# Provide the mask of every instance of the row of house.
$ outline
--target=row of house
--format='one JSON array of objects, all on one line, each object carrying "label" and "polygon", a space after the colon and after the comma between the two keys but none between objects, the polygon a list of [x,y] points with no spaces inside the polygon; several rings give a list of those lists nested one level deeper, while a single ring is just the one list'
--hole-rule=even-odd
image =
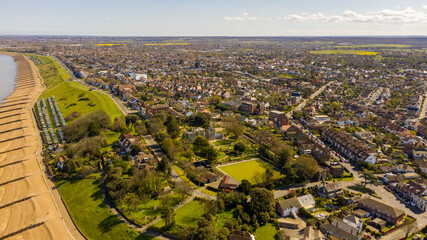
[{"label": "row of house", "polygon": [[373,164],[377,163],[376,162],[376,152],[369,146],[352,137],[351,135],[345,132],[338,131],[328,128],[322,132],[322,137],[326,140],[332,145],[341,153],[354,162],[363,161]]}]

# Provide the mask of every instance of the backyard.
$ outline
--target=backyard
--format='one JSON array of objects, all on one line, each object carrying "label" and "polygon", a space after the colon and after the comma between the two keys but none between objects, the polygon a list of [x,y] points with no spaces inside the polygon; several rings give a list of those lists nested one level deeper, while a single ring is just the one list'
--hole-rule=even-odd
[{"label": "backyard", "polygon": [[[266,168],[271,166],[264,162],[258,159],[254,159],[252,160],[240,162],[218,167],[219,169],[223,171],[230,176],[240,182],[245,178],[253,184],[257,183],[257,177],[261,176],[265,172]],[[273,169],[273,180],[284,176],[279,173],[279,172]]]}]

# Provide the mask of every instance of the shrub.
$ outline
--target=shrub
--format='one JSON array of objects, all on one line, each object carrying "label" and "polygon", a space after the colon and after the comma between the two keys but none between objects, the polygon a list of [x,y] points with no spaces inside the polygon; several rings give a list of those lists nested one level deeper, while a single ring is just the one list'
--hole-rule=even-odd
[{"label": "shrub", "polygon": [[108,128],[111,123],[110,117],[103,111],[92,112],[70,123],[66,126],[63,129],[66,139],[70,142],[77,141],[81,139],[89,134],[92,136],[98,135],[100,133],[99,129],[103,129]]},{"label": "shrub", "polygon": [[81,113],[76,111],[73,112],[66,116],[64,120],[67,122],[69,122],[80,117],[81,115]]}]

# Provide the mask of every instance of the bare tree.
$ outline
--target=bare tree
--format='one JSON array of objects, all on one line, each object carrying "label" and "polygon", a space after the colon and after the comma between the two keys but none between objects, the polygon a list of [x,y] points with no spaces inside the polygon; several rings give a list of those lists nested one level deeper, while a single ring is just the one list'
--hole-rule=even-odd
[{"label": "bare tree", "polygon": [[405,232],[405,239],[407,239],[411,232],[416,229],[417,225],[415,221],[412,221],[412,222],[403,227],[403,229]]},{"label": "bare tree", "polygon": [[182,181],[176,183],[174,191],[180,195],[181,201],[183,201],[186,195],[191,195],[192,190],[193,190],[191,186],[188,184]]}]

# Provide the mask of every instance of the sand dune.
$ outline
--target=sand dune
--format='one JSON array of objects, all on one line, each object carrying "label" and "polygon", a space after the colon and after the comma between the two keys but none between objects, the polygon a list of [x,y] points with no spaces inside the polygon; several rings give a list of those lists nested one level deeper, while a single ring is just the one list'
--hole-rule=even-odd
[{"label": "sand dune", "polygon": [[73,239],[62,219],[60,212],[44,179],[40,163],[41,142],[32,112],[32,106],[43,89],[36,67],[28,58],[20,54],[4,53],[14,57],[18,71],[15,91],[0,104],[0,239]]}]

